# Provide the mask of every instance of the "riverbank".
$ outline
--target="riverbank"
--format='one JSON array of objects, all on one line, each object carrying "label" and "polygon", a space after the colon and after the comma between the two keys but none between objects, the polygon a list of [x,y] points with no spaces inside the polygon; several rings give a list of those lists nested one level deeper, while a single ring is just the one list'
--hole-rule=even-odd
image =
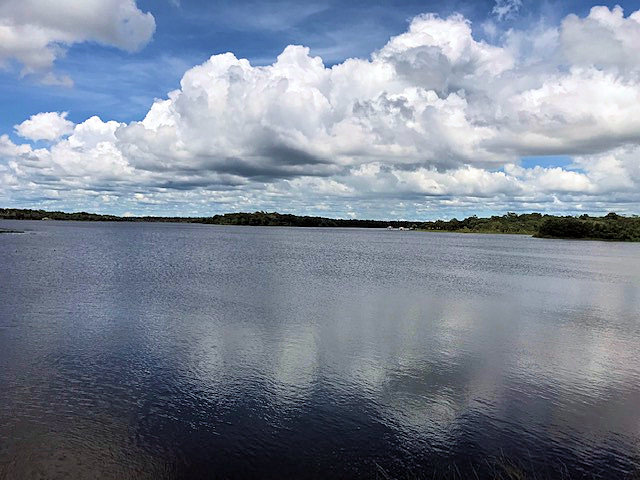
[{"label": "riverbank", "polygon": [[583,215],[579,217],[544,215],[539,213],[523,214],[507,213],[506,215],[481,218],[474,216],[461,220],[454,219],[447,221],[440,220],[421,224],[420,229],[428,231],[467,233],[512,234],[531,235],[538,238],[573,239],[619,241],[635,242],[640,241],[640,217],[626,217],[611,213],[601,217]]},{"label": "riverbank", "polygon": [[418,228],[417,231],[429,233],[440,233],[463,234],[468,234],[501,235],[514,235],[531,236],[535,236],[535,232],[511,232],[493,231],[489,231],[455,230],[442,230],[428,229]]},{"label": "riverbank", "polygon": [[76,221],[192,223],[218,225],[311,227],[384,228],[418,230],[432,232],[440,232],[529,235],[540,238],[599,240],[636,242],[640,241],[640,218],[636,216],[627,217],[611,213],[601,217],[583,215],[579,217],[559,216],[537,213],[516,214],[508,213],[504,215],[481,218],[473,216],[460,220],[456,219],[429,221],[337,219],[325,217],[303,216],[260,211],[251,213],[245,212],[221,214],[208,217],[125,217],[82,212],[66,213],[68,212],[22,209],[0,209],[0,219],[27,220],[65,220]]},{"label": "riverbank", "polygon": [[155,222],[178,223],[192,223],[222,225],[313,227],[386,228],[390,226],[394,228],[416,228],[420,222],[395,220],[343,219],[338,219],[325,217],[303,216],[273,212],[246,212],[221,214],[208,217],[199,217],[123,216],[107,215],[84,212],[76,212],[70,213],[58,211],[33,210],[28,209],[0,209],[0,219],[23,220],[39,220],[48,221],[57,220],[80,221],[117,222]]}]

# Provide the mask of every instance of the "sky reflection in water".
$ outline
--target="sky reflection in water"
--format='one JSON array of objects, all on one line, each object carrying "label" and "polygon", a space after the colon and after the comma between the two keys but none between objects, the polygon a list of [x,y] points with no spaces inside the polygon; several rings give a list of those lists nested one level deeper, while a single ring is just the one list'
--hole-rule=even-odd
[{"label": "sky reflection in water", "polygon": [[540,472],[557,473],[564,463],[571,473],[610,477],[638,469],[640,454],[640,318],[640,245],[537,240],[528,237],[355,230],[219,227],[189,225],[22,222],[27,234],[0,237],[0,264],[4,270],[0,291],[0,478],[60,477],[67,473],[76,478],[182,478],[217,474],[222,477],[372,477],[378,465],[394,476],[410,472],[428,477],[455,464],[463,471],[482,470],[485,460],[502,454]]}]

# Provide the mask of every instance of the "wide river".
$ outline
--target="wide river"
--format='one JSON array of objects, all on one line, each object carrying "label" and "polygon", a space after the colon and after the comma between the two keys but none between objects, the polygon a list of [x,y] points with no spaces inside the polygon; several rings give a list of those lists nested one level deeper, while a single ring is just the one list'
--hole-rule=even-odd
[{"label": "wide river", "polygon": [[0,227],[27,230],[25,234],[0,234],[0,479],[55,478],[91,479],[158,478],[483,478],[513,467],[533,478],[622,478],[640,471],[640,244],[533,239],[526,236],[454,234],[355,229],[252,228],[178,224],[89,223],[0,221]]}]

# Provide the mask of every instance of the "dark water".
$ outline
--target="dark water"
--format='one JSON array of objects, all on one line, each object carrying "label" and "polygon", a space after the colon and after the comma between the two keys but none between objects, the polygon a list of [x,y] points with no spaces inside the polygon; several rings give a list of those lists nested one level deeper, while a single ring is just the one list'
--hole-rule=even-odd
[{"label": "dark water", "polygon": [[116,224],[1,221],[0,227],[30,230],[25,235],[0,234],[0,478],[409,478],[427,478],[459,471],[463,477],[487,477],[506,458],[535,475],[618,478],[640,470],[640,244],[539,240],[520,236],[463,235],[371,230],[262,228],[153,224]]}]

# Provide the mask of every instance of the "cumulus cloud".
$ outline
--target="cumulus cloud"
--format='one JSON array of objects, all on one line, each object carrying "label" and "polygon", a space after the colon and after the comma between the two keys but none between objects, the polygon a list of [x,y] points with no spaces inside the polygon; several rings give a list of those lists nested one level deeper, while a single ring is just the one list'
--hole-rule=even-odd
[{"label": "cumulus cloud", "polygon": [[640,11],[637,11],[625,18],[622,7],[617,6],[610,10],[606,7],[598,6],[592,8],[589,14],[585,19],[572,14],[563,20],[561,31],[561,46],[570,64],[605,69],[610,69],[618,73],[637,73],[640,69],[640,56],[638,52],[640,41]]},{"label": "cumulus cloud", "polygon": [[14,127],[18,135],[26,139],[35,141],[42,140],[46,140],[51,141],[56,140],[63,136],[73,133],[74,123],[66,119],[68,112],[47,112],[33,115],[27,120]]},{"label": "cumulus cloud", "polygon": [[[381,216],[404,209],[408,216],[425,216],[429,208],[516,210],[632,209],[640,203],[638,166],[640,155],[640,79],[633,55],[623,52],[606,59],[596,51],[578,57],[572,46],[581,39],[615,41],[624,50],[636,42],[638,11],[625,18],[621,9],[593,8],[586,18],[568,16],[559,26],[508,33],[496,45],[475,39],[470,22],[458,14],[444,19],[431,14],[415,17],[406,32],[394,37],[368,59],[352,58],[328,68],[304,46],[287,46],[271,66],[254,66],[230,53],[217,55],[185,72],[179,88],[154,102],[143,120],[125,124],[92,117],[81,124],[29,134],[24,122],[15,129],[26,138],[56,140],[47,149],[15,144],[6,136],[0,142],[0,156],[6,159],[0,177],[22,202],[47,192],[47,201],[56,202],[54,191],[68,199],[85,198],[86,206],[120,203],[122,210],[148,212],[165,205],[184,209],[181,213],[262,208]],[[524,155],[570,155],[574,161],[569,167],[523,168],[517,164]]]},{"label": "cumulus cloud", "polygon": [[[47,72],[52,66],[55,60],[65,52],[66,48],[76,43],[91,41],[119,48],[128,51],[136,51],[145,45],[151,38],[155,30],[155,21],[153,16],[138,9],[135,0],[59,0],[55,2],[44,0],[0,0],[0,66],[11,60],[17,60],[22,66],[22,74]],[[50,83],[69,84],[69,78],[49,75],[44,78]]]}]

